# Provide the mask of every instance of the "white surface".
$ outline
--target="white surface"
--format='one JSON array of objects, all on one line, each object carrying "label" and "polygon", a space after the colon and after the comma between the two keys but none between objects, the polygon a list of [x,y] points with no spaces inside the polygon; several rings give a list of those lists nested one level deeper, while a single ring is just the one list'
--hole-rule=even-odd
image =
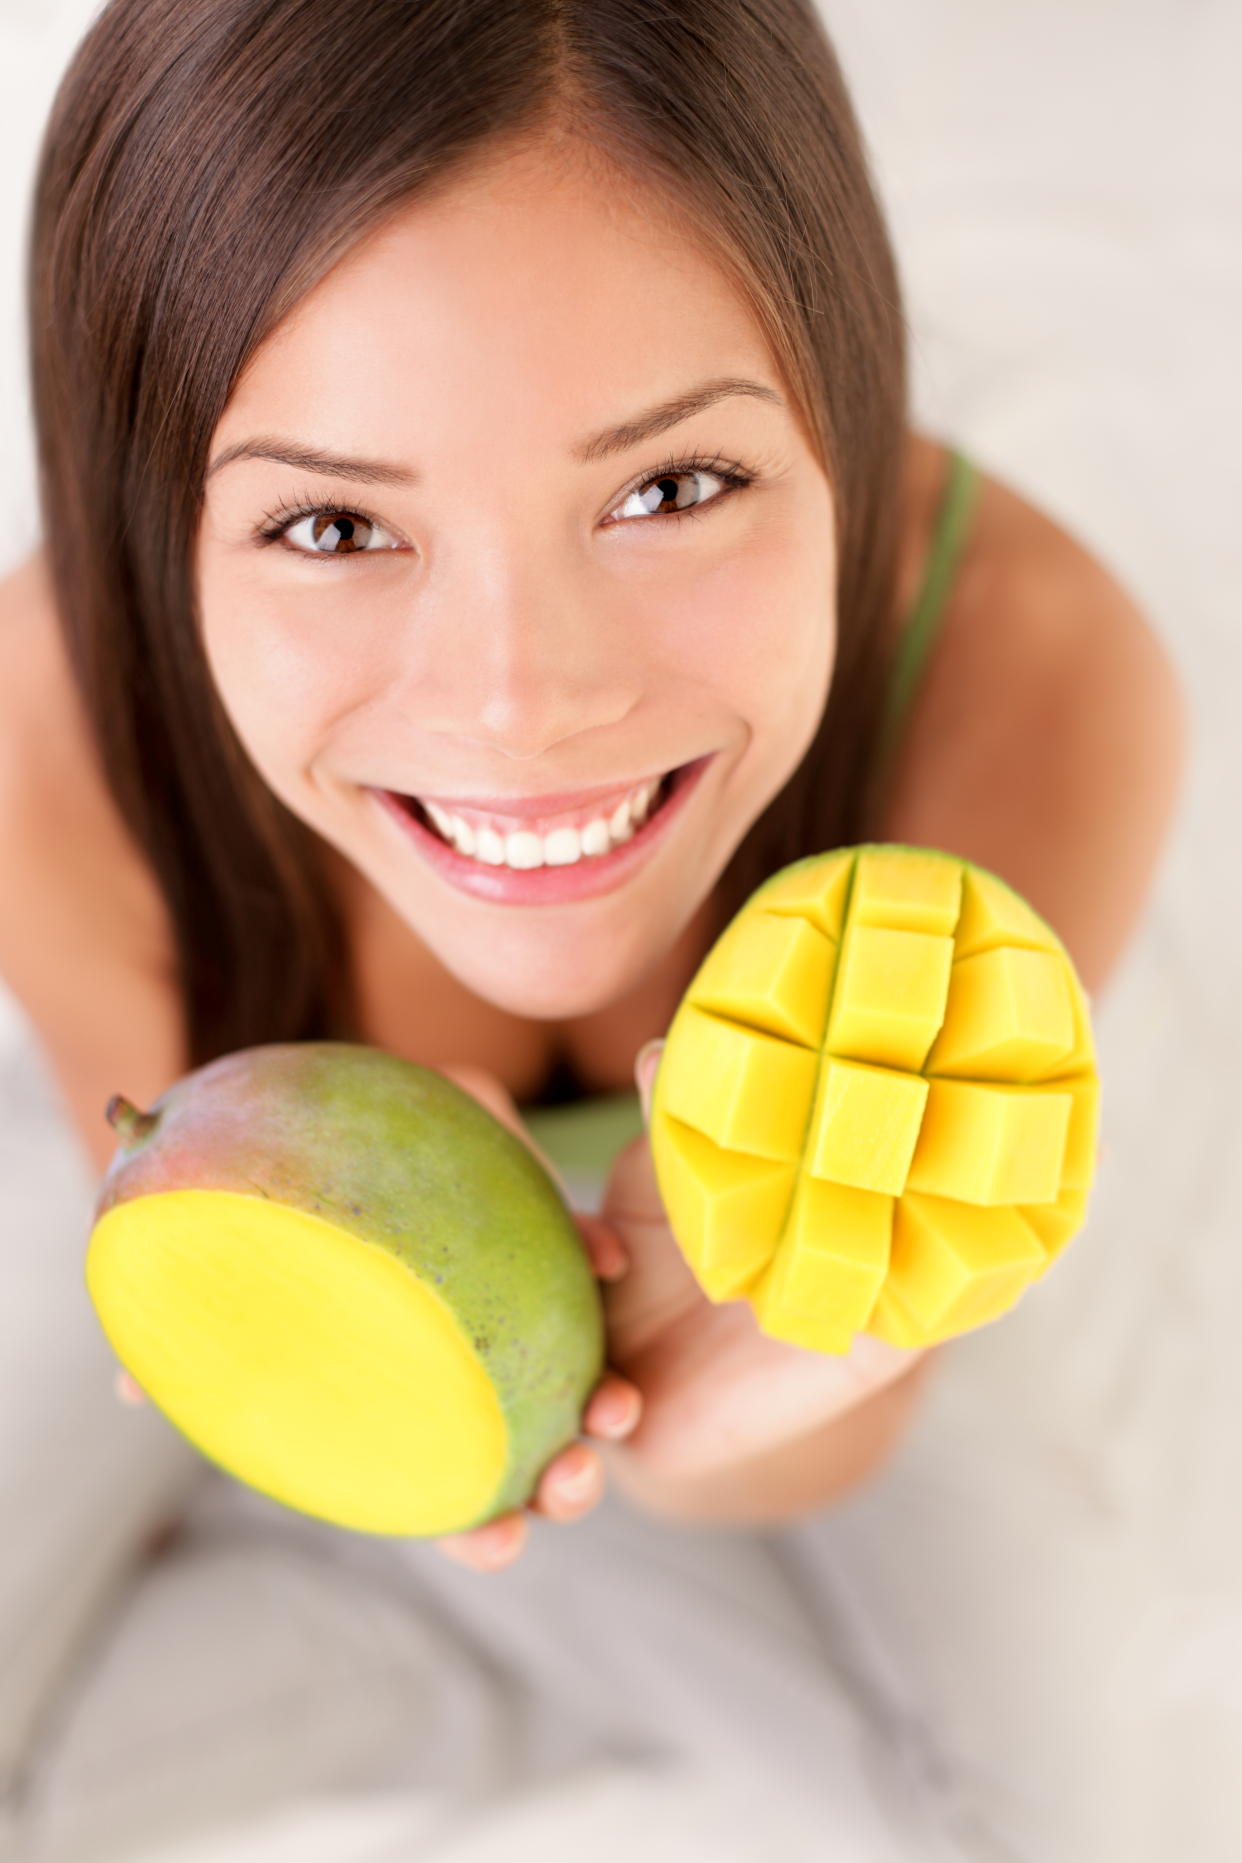
[{"label": "white surface", "polygon": [[[865,1863],[948,1854],[1043,1863],[1233,1863],[1242,1850],[1242,1354],[1238,1350],[1242,1009],[1236,696],[1242,685],[1238,328],[1242,327],[1242,169],[1235,126],[1242,14],[1224,0],[846,0],[825,7],[874,149],[902,260],[914,333],[916,412],[1075,529],[1133,588],[1173,649],[1190,690],[1197,738],[1188,799],[1142,932],[1098,1008],[1106,1152],[1086,1234],[1014,1315],[955,1344],[898,1459],[863,1493],[782,1539],[804,1561],[804,1617],[760,1537],[651,1533],[611,1501],[571,1530],[537,1522],[517,1568],[483,1579],[416,1547],[385,1594],[383,1548],[359,1552],[371,1582],[328,1571],[323,1536],[226,1484],[195,1490],[191,1545],[120,1592],[144,1524],[196,1484],[198,1461],[156,1417],[111,1405],[109,1355],[79,1284],[89,1185],[14,1013],[0,1033],[4,1057],[0,1197],[4,1337],[0,1344],[0,1759],[59,1809],[57,1863],[116,1853],[91,1849],[91,1801],[143,1727],[187,1732],[186,1835],[124,1849],[132,1863],[408,1863],[538,1863],[569,1854],[652,1855],[679,1815],[678,1859],[811,1854]],[[0,201],[1,568],[36,540],[20,317],[22,218],[33,147],[62,64],[93,7],[0,8],[0,109],[9,185]],[[483,1763],[450,1739],[449,1711],[485,1718],[504,1757],[491,1650],[555,1680],[564,1722],[523,1710],[564,1773],[522,1780],[450,1835],[443,1804],[400,1773],[401,1746],[350,1745],[344,1688],[379,1737],[376,1681],[391,1650],[392,1726],[403,1733],[447,1622],[462,1652],[437,1674],[427,1726],[462,1767]],[[600,1718],[606,1685],[564,1645],[585,1648],[674,1721],[684,1761],[652,1766]],[[213,1775],[212,1746],[196,1739],[186,1681],[217,1695],[239,1754],[250,1725],[270,1767],[263,1776]],[[780,1768],[803,1707],[825,1729],[818,1808]],[[328,1679],[292,1724],[275,1691],[280,1661]],[[382,1603],[413,1584],[437,1599],[425,1622]],[[287,1628],[289,1649],[257,1641],[246,1600]],[[225,1785],[239,1797],[231,1828],[194,1836],[194,1819],[223,1810]],[[794,1808],[795,1832],[770,1843],[776,1804]],[[158,1802],[161,1764],[129,1775]],[[730,1794],[753,1792],[775,1782],[756,1816]],[[705,1740],[732,1763],[712,1781]]]}]

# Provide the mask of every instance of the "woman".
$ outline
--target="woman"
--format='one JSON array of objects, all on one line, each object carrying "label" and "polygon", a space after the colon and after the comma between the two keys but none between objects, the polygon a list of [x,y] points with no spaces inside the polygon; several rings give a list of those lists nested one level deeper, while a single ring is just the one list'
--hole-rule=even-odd
[{"label": "woman", "polygon": [[[112,1154],[101,1110],[113,1090],[146,1105],[189,1067],[260,1041],[363,1039],[453,1075],[508,1121],[577,1087],[608,1097],[626,1089],[718,932],[767,874],[808,852],[867,839],[942,846],[1002,873],[1056,927],[1096,996],[1138,921],[1181,775],[1185,713],[1170,661],[1123,589],[1067,532],[945,445],[909,429],[901,289],[850,103],[816,13],[805,0],[694,0],[673,10],[533,1],[112,0],[88,32],[57,94],[36,180],[30,271],[31,364],[45,542],[4,591],[1,975],[29,1013],[97,1168]],[[576,1445],[548,1466],[531,1511],[572,1521],[600,1499],[604,1466],[637,1505],[672,1519],[775,1523],[823,1505],[870,1472],[897,1439],[928,1358],[861,1336],[839,1362],[765,1340],[744,1311],[702,1300],[665,1224],[642,1130],[613,1159],[597,1216],[579,1219],[604,1287],[610,1366],[584,1422],[601,1439],[611,1407],[629,1403],[624,1441]],[[491,1570],[521,1552],[525,1510],[441,1547]]]}]

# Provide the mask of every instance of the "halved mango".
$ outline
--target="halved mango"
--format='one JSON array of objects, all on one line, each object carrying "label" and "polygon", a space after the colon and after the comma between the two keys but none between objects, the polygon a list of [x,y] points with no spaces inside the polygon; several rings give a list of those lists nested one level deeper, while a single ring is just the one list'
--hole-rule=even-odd
[{"label": "halved mango", "polygon": [[180,1433],[220,1468],[286,1507],[352,1530],[379,1535],[428,1536],[467,1531],[530,1501],[547,1463],[574,1439],[604,1364],[604,1316],[596,1278],[573,1215],[535,1153],[454,1080],[375,1047],[335,1041],[264,1044],[224,1055],[175,1081],[147,1113],[115,1094],[106,1113],[122,1139],[99,1188],[84,1268],[88,1294],[116,1357]]},{"label": "halved mango", "polygon": [[926,1347],[1008,1312],[1084,1224],[1096,1155],[1101,1095],[1087,997],[1061,939],[1000,877],[942,850],[869,843],[795,861],[760,886],[704,958],[670,1025],[651,1094],[650,1143],[659,1186],[676,1237],[703,1290],[714,1300],[747,1298],[767,1335],[815,1350],[845,1354],[858,1330],[904,1347]]}]

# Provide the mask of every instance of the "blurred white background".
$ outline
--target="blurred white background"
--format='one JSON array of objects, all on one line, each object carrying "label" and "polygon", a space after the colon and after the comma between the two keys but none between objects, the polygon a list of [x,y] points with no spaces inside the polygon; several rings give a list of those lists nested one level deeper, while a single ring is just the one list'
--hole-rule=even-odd
[{"label": "blurred white background", "polygon": [[[912,326],[916,417],[1035,499],[1097,551],[1137,596],[1171,648],[1191,694],[1196,738],[1188,794],[1145,925],[1097,1008],[1107,1148],[1087,1230],[1050,1278],[999,1325],[959,1341],[900,1457],[867,1491],[793,1537],[826,1565],[851,1616],[866,1694],[936,1760],[944,1800],[980,1838],[968,1855],[1058,1863],[1234,1863],[1242,1853],[1242,1247],[1242,1001],[1238,695],[1242,692],[1242,478],[1237,465],[1242,424],[1242,163],[1237,96],[1242,63],[1242,10],[1235,0],[823,0],[822,10],[853,87],[899,248]],[[65,61],[96,9],[78,0],[0,5],[0,501],[0,571],[38,541],[21,296],[29,181],[39,133]],[[23,1089],[0,1143],[0,1221],[84,1235],[91,1188],[48,1095]],[[558,1854],[552,1799],[504,1851],[510,1861]],[[23,1034],[20,1012],[5,1002],[0,1038],[16,1064]],[[59,1298],[82,1300],[71,1249]],[[305,1828],[288,1853],[313,1863]]]}]

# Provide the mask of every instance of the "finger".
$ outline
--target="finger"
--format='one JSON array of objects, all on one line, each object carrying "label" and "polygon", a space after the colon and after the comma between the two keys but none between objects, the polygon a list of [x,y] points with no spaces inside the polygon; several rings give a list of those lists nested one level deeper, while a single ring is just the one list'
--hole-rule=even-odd
[{"label": "finger", "polygon": [[511,1097],[501,1083],[485,1070],[464,1064],[439,1066],[433,1070],[448,1078],[478,1101],[502,1123],[518,1136],[519,1117]]},{"label": "finger", "polygon": [[442,1536],[435,1541],[438,1550],[453,1561],[481,1572],[495,1571],[513,1563],[520,1554],[526,1539],[528,1523],[522,1510],[513,1510],[484,1525],[463,1534]]},{"label": "finger", "polygon": [[603,1496],[604,1475],[598,1452],[586,1443],[576,1443],[553,1459],[541,1476],[535,1495],[528,1504],[530,1511],[561,1523],[577,1519],[594,1507]]},{"label": "finger", "polygon": [[610,1372],[597,1386],[584,1413],[583,1427],[586,1432],[611,1440],[615,1440],[631,1434],[642,1414],[642,1396],[637,1386],[618,1373]]},{"label": "finger", "polygon": [[630,1259],[628,1252],[614,1229],[600,1217],[574,1210],[572,1214],[578,1226],[588,1253],[593,1271],[598,1279],[608,1282],[619,1281],[629,1269]]}]

